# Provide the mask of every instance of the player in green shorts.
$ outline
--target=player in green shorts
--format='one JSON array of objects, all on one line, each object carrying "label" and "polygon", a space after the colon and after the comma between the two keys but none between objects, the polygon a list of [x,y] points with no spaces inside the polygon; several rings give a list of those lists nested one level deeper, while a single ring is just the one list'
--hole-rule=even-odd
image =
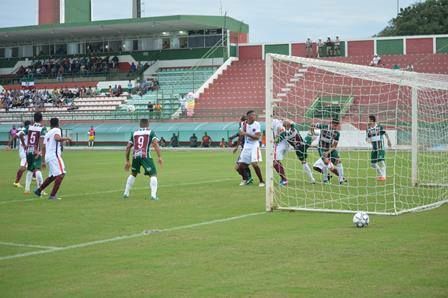
[{"label": "player in green shorts", "polygon": [[320,155],[320,159],[319,159],[314,163],[313,168],[317,171],[323,174],[323,182],[327,184],[330,177],[329,170],[337,175],[339,179],[339,184],[343,184],[346,180],[344,176],[342,163],[337,150],[336,149],[339,141],[340,135],[339,128],[340,130],[339,120],[334,118],[330,124],[317,124],[315,127],[321,129],[320,134],[318,147],[318,151]]},{"label": "player in green shorts", "polygon": [[[137,174],[139,174],[142,167],[143,167],[144,175],[150,176],[151,200],[158,200],[157,191],[158,184],[157,177],[157,172],[155,164],[151,156],[151,144],[154,149],[158,157],[159,164],[162,165],[163,161],[161,155],[160,148],[158,144],[158,139],[154,131],[149,128],[149,123],[148,119],[140,119],[140,128],[132,133],[131,137],[126,148],[126,156],[125,169],[127,172],[131,168],[131,174],[128,178],[123,196],[123,198],[128,198],[131,189],[135,181]],[[133,148],[132,161],[132,168],[130,161],[130,156],[131,148]]]},{"label": "player in green shorts", "polygon": [[285,128],[285,131],[281,133],[278,139],[278,142],[285,140],[294,148],[297,157],[301,162],[304,170],[310,181],[310,183],[314,184],[315,180],[312,174],[311,168],[307,162],[307,151],[313,140],[314,130],[313,126],[304,139],[303,139],[298,130],[297,125],[293,121],[289,120],[284,120],[283,124]]},{"label": "player in green shorts", "polygon": [[376,123],[376,117],[373,115],[369,115],[368,126],[366,132],[366,141],[372,144],[371,159],[371,166],[376,170],[377,174],[377,181],[386,181],[386,172],[385,155],[384,136],[386,137],[388,146],[391,147],[391,142],[388,135],[382,126]]},{"label": "player in green shorts", "polygon": [[[41,150],[43,145],[43,140],[47,130],[41,123],[43,119],[42,113],[37,111],[34,115],[34,123],[25,128],[19,135],[22,145],[25,149],[27,162],[27,172],[26,176],[25,189],[24,193],[29,195],[33,172],[36,176],[37,188],[43,183],[43,179],[41,169],[46,166],[42,164]],[[27,137],[25,140],[25,134]]]}]

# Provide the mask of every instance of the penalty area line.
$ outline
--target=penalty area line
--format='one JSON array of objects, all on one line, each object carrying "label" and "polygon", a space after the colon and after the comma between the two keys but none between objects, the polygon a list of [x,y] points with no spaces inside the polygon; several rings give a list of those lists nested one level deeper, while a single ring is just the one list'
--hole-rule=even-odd
[{"label": "penalty area line", "polygon": [[50,246],[46,246],[30,244],[16,243],[10,242],[6,242],[0,241],[0,245],[8,246],[25,247],[35,248],[46,249],[57,249],[60,247]]},{"label": "penalty area line", "polygon": [[0,257],[0,261],[32,256],[52,253],[60,251],[64,251],[74,249],[81,248],[123,240],[126,240],[140,237],[158,233],[171,232],[181,230],[190,229],[207,225],[222,223],[228,222],[241,219],[259,215],[267,213],[265,212],[257,212],[255,213],[250,213],[231,217],[218,219],[186,225],[162,229],[145,230],[141,232],[133,234],[114,237],[112,238],[93,241],[82,243],[61,247],[47,247],[48,249],[43,250],[17,254],[5,256]]}]

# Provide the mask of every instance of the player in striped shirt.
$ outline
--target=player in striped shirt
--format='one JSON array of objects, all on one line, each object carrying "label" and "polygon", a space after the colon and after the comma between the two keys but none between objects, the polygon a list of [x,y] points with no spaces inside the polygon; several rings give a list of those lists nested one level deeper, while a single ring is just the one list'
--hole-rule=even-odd
[{"label": "player in striped shirt", "polygon": [[[151,144],[154,149],[158,157],[158,163],[162,166],[163,161],[161,155],[160,148],[158,144],[158,139],[154,131],[149,128],[149,119],[140,119],[140,128],[132,133],[131,137],[126,148],[126,155],[125,170],[128,171],[131,167],[131,174],[128,178],[123,196],[123,198],[128,198],[131,189],[135,181],[137,174],[140,173],[140,168],[143,167],[144,171],[144,175],[150,176],[151,200],[158,200],[157,192],[158,184],[156,167],[151,155]],[[132,168],[130,161],[130,152],[133,147],[132,162]]]},{"label": "player in striped shirt", "polygon": [[321,129],[319,138],[318,149],[321,158],[316,161],[313,166],[314,169],[319,172],[323,174],[323,182],[328,184],[330,175],[329,174],[329,170],[333,172],[338,176],[339,180],[339,184],[346,182],[344,175],[342,163],[337,150],[337,146],[339,142],[340,135],[339,128],[339,120],[334,118],[330,124],[316,124],[315,127]]},{"label": "player in striped shirt", "polygon": [[[42,156],[41,149],[43,145],[43,139],[46,132],[46,128],[41,124],[43,117],[41,112],[35,112],[34,115],[34,123],[23,130],[19,135],[22,145],[25,149],[27,162],[27,172],[26,176],[25,189],[24,193],[29,195],[33,172],[34,172],[36,176],[37,186],[40,187],[43,182],[43,176],[42,178],[41,168],[46,166],[42,164]],[[27,137],[25,140],[25,134]]]},{"label": "player in striped shirt", "polygon": [[376,117],[373,115],[369,115],[368,126],[366,132],[366,141],[371,143],[372,147],[371,156],[371,166],[376,170],[377,174],[377,181],[386,181],[386,171],[384,143],[384,136],[386,137],[388,146],[391,147],[391,142],[388,135],[382,126],[376,123]]},{"label": "player in striped shirt", "polygon": [[293,147],[297,157],[301,162],[305,172],[309,179],[312,184],[314,184],[315,180],[312,174],[311,168],[307,162],[307,151],[311,144],[313,139],[314,133],[314,126],[309,132],[305,139],[302,138],[297,127],[296,123],[290,120],[284,120],[283,124],[285,131],[281,133],[279,137],[278,142],[282,142],[284,139],[291,146]]},{"label": "player in striped shirt", "polygon": [[[26,170],[27,168],[27,164],[25,148],[19,140],[18,148],[19,147],[20,166],[16,174],[16,179],[13,185],[18,188],[21,188],[22,186],[20,183],[21,178],[23,174]],[[28,120],[24,122],[24,127],[18,132],[16,137],[20,139],[20,134],[24,134],[24,130],[32,123]],[[27,139],[27,135],[24,135],[24,140],[26,145]]]},{"label": "player in striped shirt", "polygon": [[66,173],[65,168],[64,162],[62,159],[62,146],[63,142],[67,141],[71,141],[71,139],[67,137],[63,137],[61,129],[59,127],[59,118],[50,118],[50,125],[51,129],[45,134],[44,141],[42,149],[42,157],[45,161],[48,168],[49,174],[48,176],[41,186],[37,188],[34,192],[39,197],[43,194],[43,190],[48,186],[54,181],[54,185],[49,198],[51,200],[61,200],[57,197],[57,193],[64,178]]}]

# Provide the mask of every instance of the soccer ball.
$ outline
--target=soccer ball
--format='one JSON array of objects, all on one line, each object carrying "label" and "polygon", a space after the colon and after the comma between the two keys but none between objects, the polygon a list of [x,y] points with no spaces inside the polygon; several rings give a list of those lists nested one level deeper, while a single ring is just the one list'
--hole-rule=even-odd
[{"label": "soccer ball", "polygon": [[128,105],[126,109],[128,111],[126,112],[133,113],[136,109],[134,105]]},{"label": "soccer ball", "polygon": [[358,213],[357,211],[353,218],[353,222],[356,227],[359,228],[367,227],[369,223],[369,217],[367,213],[359,211]]}]

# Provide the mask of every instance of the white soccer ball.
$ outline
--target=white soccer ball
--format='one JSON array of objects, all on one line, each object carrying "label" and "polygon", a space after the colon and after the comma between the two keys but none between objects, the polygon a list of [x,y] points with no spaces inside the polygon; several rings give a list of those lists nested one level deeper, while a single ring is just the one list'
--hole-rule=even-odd
[{"label": "white soccer ball", "polygon": [[128,105],[126,109],[127,111],[127,112],[131,113],[135,112],[136,109],[134,105]]},{"label": "white soccer ball", "polygon": [[353,223],[356,227],[360,228],[367,227],[369,224],[369,217],[367,213],[359,211],[360,212],[356,212],[353,218]]}]

